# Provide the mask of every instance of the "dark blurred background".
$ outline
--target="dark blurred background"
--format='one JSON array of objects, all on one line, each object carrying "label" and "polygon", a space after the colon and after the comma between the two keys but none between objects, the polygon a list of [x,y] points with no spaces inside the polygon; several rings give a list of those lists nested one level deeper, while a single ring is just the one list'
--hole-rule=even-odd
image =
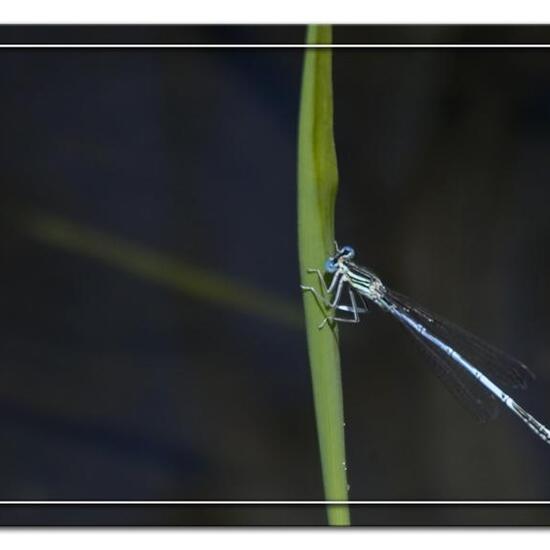
[{"label": "dark blurred background", "polygon": [[[0,500],[321,500],[323,496],[304,331],[301,327],[296,241],[296,135],[303,50],[297,49],[4,49],[0,51],[1,280],[0,307]],[[337,239],[355,246],[359,262],[372,268],[387,284],[526,362],[538,376],[527,392],[513,396],[544,423],[550,423],[550,252],[550,183],[550,51],[530,49],[377,49],[338,49],[334,55],[335,133],[340,175],[337,215]],[[457,403],[426,365],[426,358],[394,320],[374,311],[360,325],[342,327],[341,342],[350,498],[359,500],[550,500],[550,449],[506,409],[495,422],[480,425]],[[163,521],[188,524],[324,524],[324,507],[196,507],[166,510]],[[483,509],[429,508],[415,521],[414,510],[353,508],[353,523],[544,523],[550,519],[546,510],[527,506],[486,516]],[[304,27],[257,28],[204,27],[188,30],[194,42],[303,42]],[[181,288],[124,261],[126,248],[147,250],[158,276],[172,259],[191,272]],[[113,508],[94,509],[94,522],[148,523],[159,521],[159,510],[135,507],[116,516]],[[47,522],[52,510],[0,509],[0,523]],[[451,43],[467,41],[470,29],[434,27],[418,39]],[[245,306],[256,290],[287,309],[284,316]],[[415,27],[375,31],[385,40],[416,41]],[[335,41],[345,43],[357,39],[357,29],[335,28]],[[88,510],[72,510],[56,521],[86,522]],[[79,232],[92,230],[95,252],[78,240]],[[502,29],[503,40],[516,41],[518,29]],[[232,294],[229,302],[209,294],[213,288]],[[204,291],[192,290],[210,277],[220,277]],[[53,30],[41,29],[44,39],[59,41]],[[115,251],[102,258],[101,250],[112,245]]]}]

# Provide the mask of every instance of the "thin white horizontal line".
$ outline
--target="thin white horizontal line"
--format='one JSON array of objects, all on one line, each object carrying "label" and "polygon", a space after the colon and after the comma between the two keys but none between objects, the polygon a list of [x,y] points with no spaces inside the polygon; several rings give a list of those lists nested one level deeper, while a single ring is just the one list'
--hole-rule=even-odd
[{"label": "thin white horizontal line", "polygon": [[374,505],[494,505],[533,505],[548,505],[550,501],[525,501],[519,500],[511,501],[481,501],[475,500],[441,501],[434,500],[426,501],[373,500],[331,501],[315,500],[293,501],[260,501],[252,500],[234,501],[174,500],[167,501],[149,500],[138,500],[134,501],[122,500],[109,500],[105,501],[99,500],[32,500],[28,501],[16,500],[0,501],[0,505],[42,505],[46,504],[57,505],[279,505],[283,504],[288,505],[330,505],[359,505],[363,504]]},{"label": "thin white horizontal line", "polygon": [[220,49],[235,49],[239,48],[248,49],[258,48],[263,49],[275,48],[292,49],[298,48],[303,49],[307,48],[326,49],[348,49],[359,48],[363,49],[384,48],[396,49],[401,48],[440,49],[448,48],[459,49],[469,49],[480,48],[484,49],[499,48],[545,49],[550,48],[550,44],[454,44],[449,44],[317,44],[313,45],[305,44],[0,44],[0,48],[21,48],[25,49],[36,48],[52,49],[71,48],[96,49],[118,48],[131,49],[147,48],[152,49],[188,49],[197,48]]}]

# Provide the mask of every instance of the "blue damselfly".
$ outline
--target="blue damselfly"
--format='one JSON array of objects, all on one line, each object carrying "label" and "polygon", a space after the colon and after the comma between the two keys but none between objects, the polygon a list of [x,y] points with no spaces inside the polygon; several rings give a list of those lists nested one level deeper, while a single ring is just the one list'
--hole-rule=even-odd
[{"label": "blue damselfly", "polygon": [[[313,286],[302,286],[303,290],[312,292],[321,303],[334,310],[335,315],[325,318],[318,328],[322,328],[330,321],[359,323],[360,315],[368,311],[367,302],[371,302],[397,319],[422,345],[432,358],[438,374],[449,389],[479,419],[484,421],[496,417],[499,400],[522,420],[545,442],[550,443],[550,431],[514,401],[502,388],[525,388],[528,380],[534,378],[530,370],[519,361],[500,351],[446,320],[429,312],[413,303],[410,299],[387,288],[373,272],[352,262],[355,255],[354,249],[348,245],[340,248],[336,245],[336,253],[325,262],[325,271],[333,277],[327,286],[322,271],[312,269],[307,271],[317,274],[324,294],[319,293]],[[349,304],[342,303],[347,293]]]}]

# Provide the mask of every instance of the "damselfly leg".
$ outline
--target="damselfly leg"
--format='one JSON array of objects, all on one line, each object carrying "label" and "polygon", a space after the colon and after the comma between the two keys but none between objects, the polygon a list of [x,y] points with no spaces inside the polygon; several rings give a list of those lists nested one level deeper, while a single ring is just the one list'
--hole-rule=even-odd
[{"label": "damselfly leg", "polygon": [[363,307],[358,307],[353,290],[349,287],[348,292],[350,299],[350,305],[344,305],[340,303],[343,289],[346,282],[338,272],[334,275],[328,287],[320,270],[316,269],[309,269],[308,273],[315,273],[318,277],[319,283],[325,294],[329,296],[333,295],[332,301],[324,295],[321,295],[316,288],[309,286],[301,285],[302,290],[308,291],[312,292],[318,302],[332,309],[346,312],[354,314],[352,318],[346,317],[329,316],[324,319],[318,328],[323,328],[327,322],[348,322],[355,323],[359,322],[359,314],[369,312],[364,298],[359,294],[360,299]]},{"label": "damselfly leg", "polygon": [[360,323],[359,313],[366,313],[369,309],[358,307],[356,302],[355,295],[352,289],[350,287],[348,290],[351,306],[339,304],[334,307],[335,310],[349,312],[353,314],[353,317],[351,318],[333,316],[325,317],[325,318],[318,328],[321,329],[329,322],[337,322]]},{"label": "damselfly leg", "polygon": [[[309,273],[316,274],[319,280],[319,283],[324,292],[330,296],[338,284],[338,283],[341,278],[341,274],[335,273],[329,285],[327,287],[324,277],[322,273],[319,269],[308,269],[307,272]],[[306,287],[302,286],[303,290],[305,288],[310,289],[314,287]],[[330,305],[330,301],[326,300],[327,305]],[[334,307],[334,304],[329,307]]]}]

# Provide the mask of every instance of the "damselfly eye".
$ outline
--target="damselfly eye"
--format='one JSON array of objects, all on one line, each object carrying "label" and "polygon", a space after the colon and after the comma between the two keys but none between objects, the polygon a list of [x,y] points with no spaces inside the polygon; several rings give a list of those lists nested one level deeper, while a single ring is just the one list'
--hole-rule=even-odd
[{"label": "damselfly eye", "polygon": [[341,255],[347,259],[351,259],[355,256],[355,252],[353,248],[350,246],[344,246],[341,250]]},{"label": "damselfly eye", "polygon": [[333,259],[331,258],[329,258],[325,263],[325,271],[329,273],[333,273],[337,270],[337,266]]}]

